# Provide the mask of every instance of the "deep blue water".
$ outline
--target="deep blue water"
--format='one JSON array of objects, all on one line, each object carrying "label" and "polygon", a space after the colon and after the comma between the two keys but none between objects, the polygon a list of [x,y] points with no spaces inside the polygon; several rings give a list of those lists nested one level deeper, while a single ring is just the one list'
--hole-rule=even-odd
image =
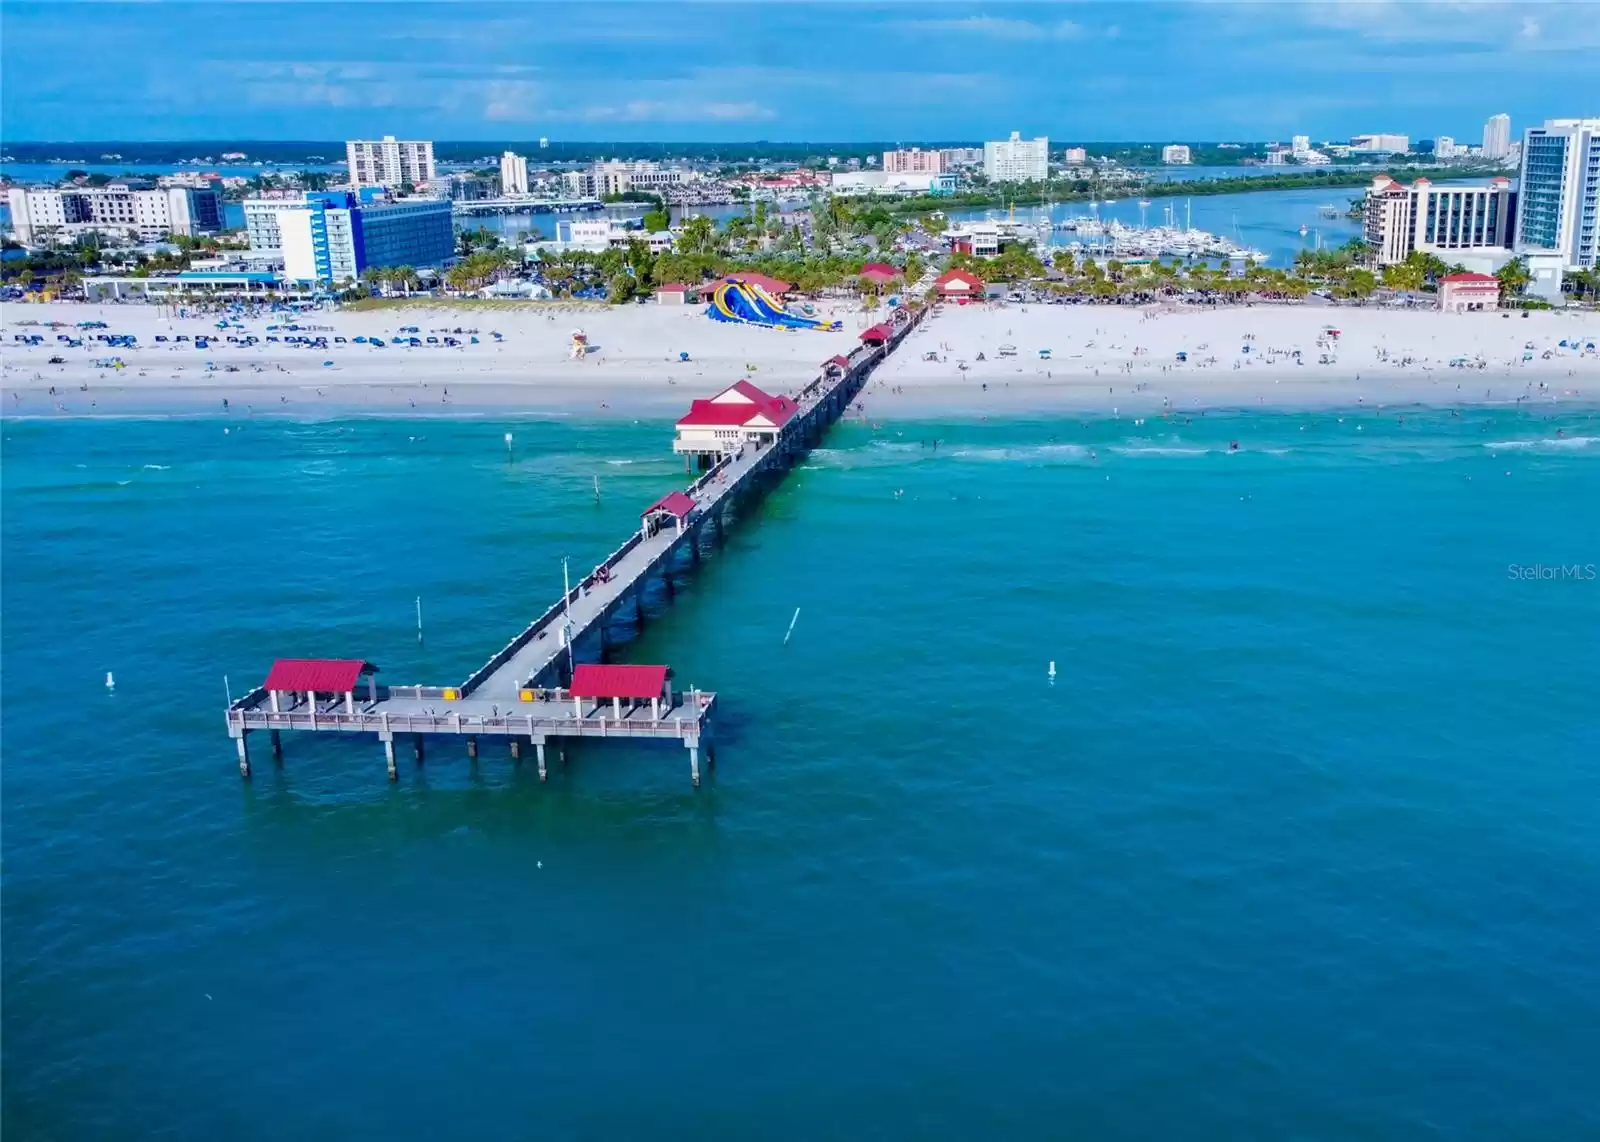
[{"label": "deep blue water", "polygon": [[717,774],[695,792],[681,749],[605,743],[574,750],[546,785],[489,749],[476,767],[441,748],[388,784],[378,743],[288,737],[281,770],[258,744],[254,782],[239,780],[220,710],[277,655],[365,654],[393,681],[461,679],[559,591],[563,554],[583,567],[621,539],[639,507],[680,479],[661,424],[391,422],[4,423],[3,1125],[7,1139],[845,1137],[1564,1139],[1600,1137],[1591,1079],[1600,1048],[1600,718],[1600,580],[1516,578],[1510,565],[1600,564],[1600,415],[1514,412],[1212,416],[1179,426],[1110,421],[838,428],[622,652],[723,695]]}]

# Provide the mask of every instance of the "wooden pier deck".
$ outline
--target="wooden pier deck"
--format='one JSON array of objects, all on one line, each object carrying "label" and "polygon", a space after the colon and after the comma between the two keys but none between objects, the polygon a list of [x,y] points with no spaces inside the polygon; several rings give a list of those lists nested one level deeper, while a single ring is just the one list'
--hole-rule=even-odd
[{"label": "wooden pier deck", "polygon": [[396,778],[394,735],[412,735],[419,762],[426,738],[443,735],[466,739],[469,756],[477,757],[479,738],[507,741],[514,758],[530,745],[538,758],[541,780],[546,776],[546,744],[569,738],[627,738],[677,741],[689,751],[692,780],[699,785],[699,751],[703,742],[710,756],[710,722],[717,696],[711,692],[666,693],[665,705],[587,708],[565,691],[573,665],[605,650],[607,626],[617,618],[643,614],[645,588],[688,556],[698,560],[706,528],[721,533],[729,511],[760,496],[815,445],[861,391],[872,371],[921,320],[922,310],[894,324],[892,336],[881,346],[860,346],[840,366],[828,366],[796,396],[797,409],[768,445],[745,444],[738,452],[725,455],[683,491],[694,505],[677,524],[640,529],[458,686],[372,686],[364,696],[324,694],[316,703],[280,692],[276,701],[264,685],[233,702],[226,711],[227,732],[236,742],[241,773],[251,773],[247,739],[252,731],[269,730],[275,755],[281,753],[281,730],[375,734],[384,745],[389,777]]}]

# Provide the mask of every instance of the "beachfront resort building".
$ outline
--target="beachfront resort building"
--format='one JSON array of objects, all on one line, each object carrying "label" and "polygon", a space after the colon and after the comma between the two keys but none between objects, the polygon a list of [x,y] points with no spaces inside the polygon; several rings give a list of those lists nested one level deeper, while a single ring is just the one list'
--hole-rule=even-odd
[{"label": "beachfront resort building", "polygon": [[251,260],[268,265],[281,264],[287,280],[336,284],[356,281],[368,267],[437,266],[453,255],[455,246],[451,203],[447,199],[393,198],[377,187],[355,191],[311,192],[298,199],[251,199],[243,203]]},{"label": "beachfront resort building", "polygon": [[141,181],[119,181],[100,187],[70,187],[66,188],[12,187],[7,194],[12,226],[17,240],[27,246],[74,241],[78,235],[94,232],[113,238],[153,241],[176,235],[191,237],[223,229],[223,201],[220,185],[155,187]]},{"label": "beachfront resort building", "polygon": [[883,155],[882,171],[886,174],[939,174],[945,170],[942,152],[937,150],[924,151],[919,148],[912,148],[908,150],[885,151]]},{"label": "beachfront resort building", "polygon": [[1547,298],[1559,297],[1564,274],[1596,267],[1600,248],[1600,119],[1555,119],[1525,130],[1521,151],[1519,212],[1515,245],[1516,253],[1525,258],[1532,279],[1528,291]]},{"label": "beachfront resort building", "polygon": [[1083,165],[1088,161],[1086,147],[1069,147],[1064,150],[1063,157],[1064,162],[1069,165]]},{"label": "beachfront resort building", "polygon": [[529,193],[528,167],[526,159],[509,150],[504,152],[500,160],[500,188],[503,195],[525,195]]},{"label": "beachfront resort building", "polygon": [[984,173],[989,182],[1007,182],[1046,181],[1048,177],[1048,138],[1043,136],[1028,140],[1021,139],[1020,132],[1012,131],[1008,140],[986,142],[984,146]]},{"label": "beachfront resort building", "polygon": [[1482,154],[1485,159],[1503,160],[1509,157],[1511,148],[1510,128],[1511,124],[1510,115],[1501,113],[1490,117],[1486,122],[1483,133],[1482,146]]},{"label": "beachfront resort building", "polygon": [[1510,259],[1518,197],[1506,177],[1492,178],[1487,186],[1434,186],[1428,178],[1417,178],[1409,187],[1386,174],[1377,176],[1367,193],[1364,210],[1364,238],[1373,248],[1379,265],[1399,264],[1414,252],[1433,254],[1449,262],[1466,264],[1470,268],[1494,270]]},{"label": "beachfront resort building", "polygon": [[436,174],[432,141],[412,141],[398,140],[393,136],[385,136],[380,140],[350,140],[346,145],[350,183],[354,187],[384,187],[399,188],[406,184],[417,186],[431,181]]},{"label": "beachfront resort building", "polygon": [[1190,146],[1177,144],[1163,146],[1162,151],[1162,162],[1166,164],[1187,165],[1192,162]]}]

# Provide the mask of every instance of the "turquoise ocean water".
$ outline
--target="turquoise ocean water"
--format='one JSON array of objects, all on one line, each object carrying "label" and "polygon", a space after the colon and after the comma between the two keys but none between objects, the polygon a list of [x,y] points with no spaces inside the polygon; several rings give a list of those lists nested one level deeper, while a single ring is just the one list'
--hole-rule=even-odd
[{"label": "turquoise ocean water", "polygon": [[[7,1139],[458,1137],[1592,1138],[1600,1135],[1591,1082],[1600,1048],[1600,584],[1580,569],[1600,562],[1600,415],[1520,411],[1215,415],[1176,425],[1110,420],[840,427],[654,616],[624,658],[674,664],[679,681],[722,692],[717,774],[696,793],[679,748],[603,744],[574,749],[546,786],[492,749],[476,765],[441,747],[390,786],[377,742],[288,738],[281,770],[257,742],[255,781],[240,782],[220,710],[278,655],[368,655],[391,681],[458,681],[558,593],[563,555],[586,567],[624,536],[639,507],[680,480],[663,425],[464,421],[4,423],[3,1123]],[[1578,564],[1576,579],[1514,570]]]}]

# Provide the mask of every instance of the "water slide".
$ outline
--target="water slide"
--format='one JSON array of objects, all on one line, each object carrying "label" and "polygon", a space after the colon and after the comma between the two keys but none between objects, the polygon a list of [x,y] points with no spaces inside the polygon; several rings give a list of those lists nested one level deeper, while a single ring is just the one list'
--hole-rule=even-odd
[{"label": "water slide", "polygon": [[841,328],[841,323],[801,317],[788,312],[780,301],[753,283],[721,282],[715,289],[706,311],[715,320],[745,323],[777,328],[836,330]]}]

